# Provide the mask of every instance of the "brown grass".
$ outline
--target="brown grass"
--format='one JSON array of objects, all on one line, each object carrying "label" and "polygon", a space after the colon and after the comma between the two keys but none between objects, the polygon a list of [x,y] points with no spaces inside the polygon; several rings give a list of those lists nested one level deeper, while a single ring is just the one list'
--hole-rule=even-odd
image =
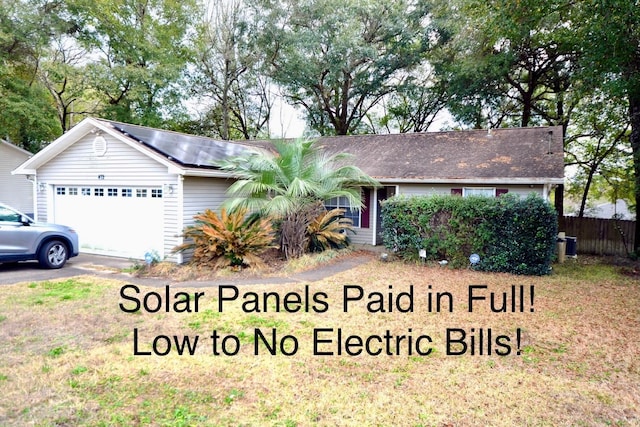
[{"label": "brown grass", "polygon": [[[241,296],[248,292],[309,293],[326,292],[329,309],[323,313],[275,313],[273,301],[267,303],[267,312],[249,313],[242,310],[241,301],[230,302],[218,313],[218,288],[175,288],[170,291],[205,292],[197,313],[126,313],[119,309],[121,282],[88,277],[76,278],[65,293],[51,293],[52,286],[23,284],[0,287],[0,425],[204,425],[343,426],[380,425],[425,426],[570,426],[640,425],[640,288],[637,279],[620,273],[617,266],[565,264],[548,277],[526,277],[374,261],[312,284],[239,286]],[[432,339],[432,355],[368,356],[313,356],[313,328],[341,328],[344,333],[363,337],[388,331],[394,335],[429,335]],[[446,328],[485,329],[514,338],[519,327],[522,341],[508,356],[446,355]],[[342,308],[344,285],[359,285],[367,292],[405,291],[414,285],[414,313],[369,313],[364,303],[354,304],[346,314]],[[527,301],[524,313],[492,313],[481,300],[470,314],[467,302],[469,285],[485,285],[494,292],[510,291],[512,285],[535,286],[534,312]],[[158,335],[200,336],[196,355],[133,356],[133,328],[138,328],[140,349],[148,352],[152,338]],[[263,345],[255,356],[253,338],[256,327],[268,336],[274,327],[278,336],[293,335],[300,346],[295,356],[269,355]],[[221,336],[238,335],[242,347],[236,356],[212,356],[210,334],[215,329]],[[450,292],[454,302],[454,312],[429,313],[426,304],[428,292]],[[165,289],[142,288],[143,293]]]}]

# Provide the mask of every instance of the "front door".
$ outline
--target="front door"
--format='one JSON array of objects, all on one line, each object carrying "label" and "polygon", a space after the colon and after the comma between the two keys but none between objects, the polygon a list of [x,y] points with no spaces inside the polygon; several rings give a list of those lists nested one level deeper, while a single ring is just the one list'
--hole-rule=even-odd
[{"label": "front door", "polygon": [[396,193],[396,186],[385,186],[376,190],[376,245],[380,245],[383,244],[382,235],[382,227],[381,202],[395,195]]}]

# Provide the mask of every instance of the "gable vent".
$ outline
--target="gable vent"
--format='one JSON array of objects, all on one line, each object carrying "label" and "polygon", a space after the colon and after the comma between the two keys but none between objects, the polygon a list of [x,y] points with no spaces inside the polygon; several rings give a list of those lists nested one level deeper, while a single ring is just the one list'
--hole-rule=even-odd
[{"label": "gable vent", "polygon": [[107,150],[107,142],[105,138],[103,136],[99,135],[100,136],[96,136],[93,142],[93,153],[97,156],[104,156]]}]

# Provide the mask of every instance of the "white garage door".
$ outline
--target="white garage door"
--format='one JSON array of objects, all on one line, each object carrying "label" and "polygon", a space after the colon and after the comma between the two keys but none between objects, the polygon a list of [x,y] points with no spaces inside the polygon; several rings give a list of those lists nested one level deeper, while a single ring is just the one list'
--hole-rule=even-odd
[{"label": "white garage door", "polygon": [[81,252],[120,256],[143,259],[147,252],[156,251],[161,258],[163,254],[163,195],[161,187],[135,187],[58,186],[54,187],[54,211],[53,220],[57,223],[72,226],[78,232]]}]

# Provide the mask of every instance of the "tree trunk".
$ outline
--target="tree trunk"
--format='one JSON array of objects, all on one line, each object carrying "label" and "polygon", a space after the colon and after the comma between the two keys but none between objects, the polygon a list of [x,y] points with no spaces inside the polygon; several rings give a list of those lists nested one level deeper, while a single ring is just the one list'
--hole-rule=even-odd
[{"label": "tree trunk", "polygon": [[307,251],[309,238],[307,230],[309,225],[313,219],[317,217],[324,208],[323,203],[314,203],[303,207],[297,211],[288,214],[282,222],[280,232],[280,248],[286,259],[297,258],[301,256]]},{"label": "tree trunk", "polygon": [[586,184],[584,189],[579,212],[578,217],[582,218],[583,217],[590,188],[592,181],[598,165],[591,165],[590,168]]},{"label": "tree trunk", "polygon": [[304,214],[297,212],[290,214],[282,221],[280,233],[280,244],[281,250],[287,260],[294,258],[297,258],[304,254],[307,243],[307,232],[306,234],[307,223],[304,218]]},{"label": "tree trunk", "polygon": [[[634,191],[636,211],[636,222],[640,217],[640,131],[640,88],[636,88],[636,90],[631,90],[629,96],[629,110],[631,126],[630,142],[632,148],[634,175],[634,181],[635,187]],[[636,255],[640,255],[640,227],[636,226],[635,235],[634,246],[633,250]]]}]

